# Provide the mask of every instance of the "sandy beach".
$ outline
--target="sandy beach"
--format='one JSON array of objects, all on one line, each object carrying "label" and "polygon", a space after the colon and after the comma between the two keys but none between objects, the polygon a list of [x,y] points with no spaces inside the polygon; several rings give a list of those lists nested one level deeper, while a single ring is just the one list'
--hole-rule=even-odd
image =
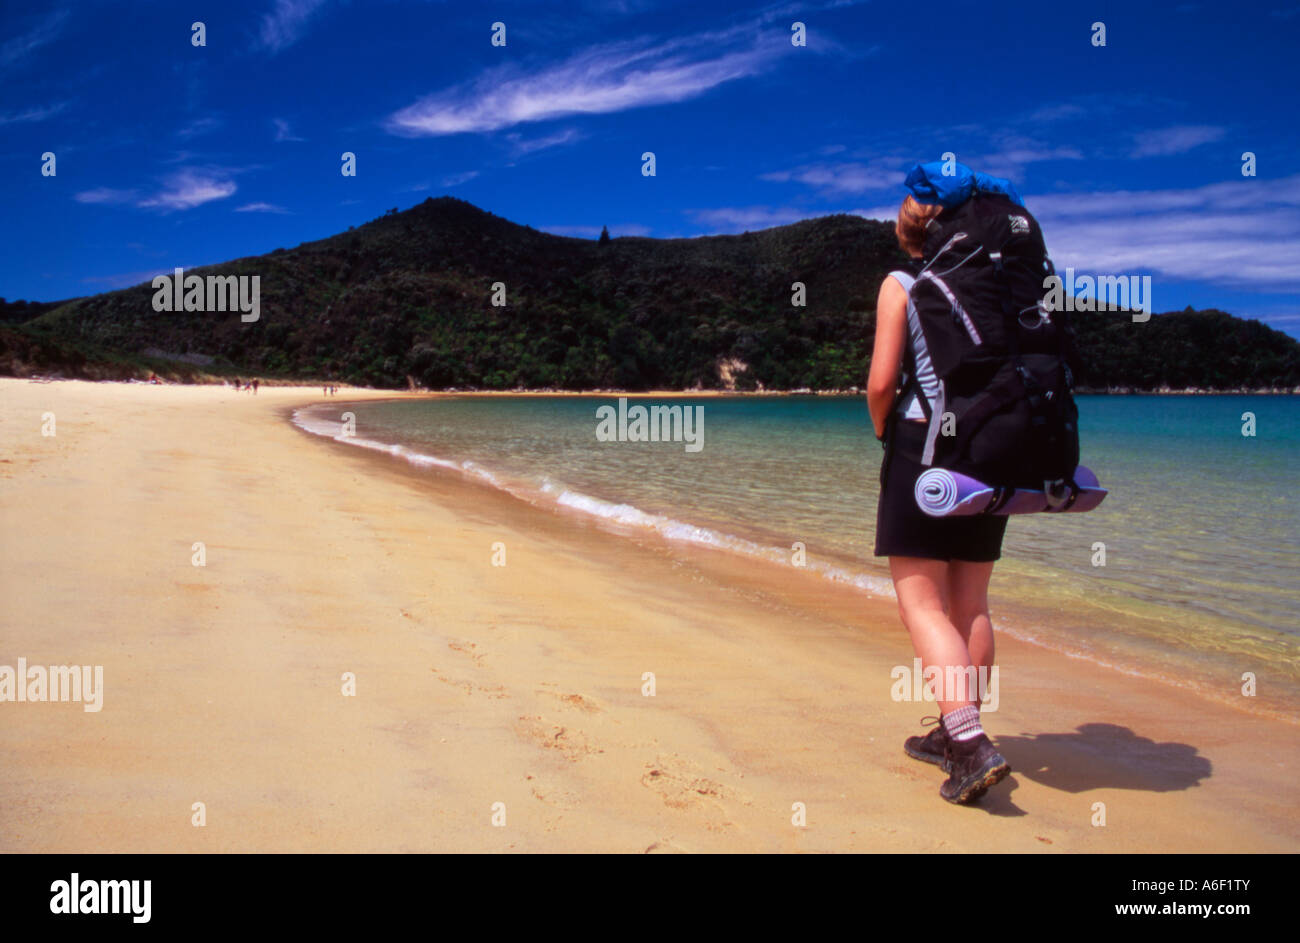
[{"label": "sandy beach", "polygon": [[[900,743],[935,706],[890,700],[891,668],[913,660],[895,605],[787,568],[620,536],[581,518],[530,506],[477,484],[309,435],[287,421],[293,407],[322,401],[320,388],[265,387],[255,396],[222,387],[0,380],[0,664],[103,666],[102,710],[49,702],[0,702],[0,852],[480,852],[1295,852],[1300,846],[1296,801],[1297,728],[1004,637],[999,641],[1000,707],[983,721],[1015,772],[975,807],[950,806],[937,796],[943,773],[905,757]],[[338,404],[395,394],[341,389]],[[791,824],[796,802],[806,810],[806,826]],[[504,545],[506,565],[493,566],[494,545]],[[355,676],[355,696],[343,694],[345,672]],[[200,541],[206,566],[192,565]],[[41,433],[53,413],[56,436]],[[206,825],[191,822],[202,802]]]}]

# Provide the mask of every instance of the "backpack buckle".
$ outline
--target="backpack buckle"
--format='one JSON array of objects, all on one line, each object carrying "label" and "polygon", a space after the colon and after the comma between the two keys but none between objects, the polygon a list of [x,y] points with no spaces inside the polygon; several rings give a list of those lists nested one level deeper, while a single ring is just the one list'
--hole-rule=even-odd
[{"label": "backpack buckle", "polygon": [[1072,487],[1063,479],[1043,480],[1043,492],[1049,510],[1055,510],[1065,505],[1072,495]]}]

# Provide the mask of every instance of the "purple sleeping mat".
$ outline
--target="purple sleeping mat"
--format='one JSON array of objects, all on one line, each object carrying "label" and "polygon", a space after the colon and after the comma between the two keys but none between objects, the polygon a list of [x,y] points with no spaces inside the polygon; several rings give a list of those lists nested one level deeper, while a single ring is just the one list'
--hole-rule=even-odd
[{"label": "purple sleeping mat", "polygon": [[1052,513],[1089,511],[1097,507],[1109,492],[1100,486],[1095,474],[1085,466],[1078,466],[1075,473],[1075,489],[1065,485],[1059,493],[1051,494],[1042,490],[1007,488],[990,486],[963,474],[933,467],[919,476],[914,487],[915,500],[922,511],[933,517],[964,516],[983,514],[1005,515],[1044,512]]}]

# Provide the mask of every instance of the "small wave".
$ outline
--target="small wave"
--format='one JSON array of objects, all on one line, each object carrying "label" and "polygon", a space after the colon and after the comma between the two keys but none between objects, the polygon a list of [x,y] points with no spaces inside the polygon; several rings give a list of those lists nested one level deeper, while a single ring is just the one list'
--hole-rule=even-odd
[{"label": "small wave", "polygon": [[[305,431],[346,444],[388,453],[422,467],[438,467],[453,470],[533,504],[550,504],[621,526],[645,532],[652,532],[669,541],[716,549],[780,565],[791,566],[791,550],[768,545],[699,525],[646,511],[626,503],[616,503],[572,489],[548,477],[531,486],[508,478],[473,461],[458,462],[414,450],[405,446],[344,434],[344,424],[314,412],[320,407],[303,407],[293,413],[293,423]],[[830,581],[851,586],[873,596],[895,598],[892,580],[815,559],[807,562],[805,568]]]}]

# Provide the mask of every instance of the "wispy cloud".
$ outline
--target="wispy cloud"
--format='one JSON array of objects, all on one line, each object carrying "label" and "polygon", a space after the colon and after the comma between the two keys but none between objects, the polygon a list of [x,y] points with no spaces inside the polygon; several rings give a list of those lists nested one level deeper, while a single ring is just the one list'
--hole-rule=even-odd
[{"label": "wispy cloud", "polygon": [[1245,178],[1188,189],[1091,192],[1026,197],[1028,208],[1041,220],[1056,267],[1115,273],[1147,270],[1172,277],[1264,291],[1300,291],[1300,178],[1300,174],[1277,180]]},{"label": "wispy cloud", "polygon": [[261,22],[259,35],[260,45],[274,53],[294,44],[301,36],[310,20],[320,7],[324,5],[324,0],[276,0],[272,10],[264,15]]},{"label": "wispy cloud", "polygon": [[139,207],[163,209],[167,211],[190,209],[212,201],[226,198],[236,193],[237,185],[227,177],[203,171],[184,170],[174,174],[165,181],[164,189],[138,203]]},{"label": "wispy cloud", "polygon": [[60,32],[69,15],[68,11],[62,10],[50,14],[34,28],[26,33],[9,40],[0,45],[0,68],[7,68],[19,64],[26,56],[55,39]]},{"label": "wispy cloud", "polygon": [[105,204],[112,205],[132,202],[137,197],[137,190],[122,190],[102,187],[85,191],[81,191],[74,195],[74,199],[78,202],[89,204]]},{"label": "wispy cloud", "polygon": [[[847,160],[813,160],[788,169],[761,173],[758,179],[778,183],[796,183],[815,189],[822,198],[837,200],[847,195],[893,192],[902,200],[902,185],[907,172],[919,161],[938,159],[945,150],[954,150],[960,161],[977,170],[1017,181],[1022,179],[1027,166],[1039,162],[1083,160],[1084,154],[1075,146],[1047,144],[1034,137],[1003,129],[987,130],[973,125],[960,128],[949,128],[938,136],[930,129],[917,129],[909,135],[909,151],[906,155],[891,147],[883,154],[878,147],[860,148],[844,154]],[[847,150],[841,145],[831,145],[817,149],[818,154],[839,154]],[[967,142],[967,147],[959,147],[958,142]]]},{"label": "wispy cloud", "polygon": [[519,124],[578,114],[600,114],[681,101],[700,96],[724,83],[758,74],[772,67],[783,49],[790,50],[789,42],[771,32],[763,33],[752,25],[656,42],[644,39],[610,43],[587,49],[560,63],[529,73],[511,64],[490,69],[475,80],[432,95],[394,113],[383,124],[393,134],[416,137],[493,131]]},{"label": "wispy cloud", "polygon": [[236,208],[234,212],[251,212],[281,214],[288,214],[290,211],[281,206],[264,202],[254,202]]},{"label": "wispy cloud", "polygon": [[480,171],[467,171],[446,176],[442,179],[441,184],[444,187],[455,187],[474,179],[480,175]]},{"label": "wispy cloud", "polygon": [[764,173],[759,175],[760,179],[771,182],[797,182],[814,188],[829,196],[856,194],[874,190],[895,189],[902,185],[905,175],[900,161],[892,158],[881,158],[870,162],[818,162],[802,165],[790,170]]},{"label": "wispy cloud", "polygon": [[504,136],[510,142],[516,156],[520,156],[541,150],[576,142],[584,137],[576,128],[567,128],[553,134],[529,139],[525,139],[520,133],[511,133]]},{"label": "wispy cloud", "polygon": [[710,233],[731,233],[769,228],[827,214],[789,207],[747,206],[686,210],[687,214],[698,224],[709,228]]},{"label": "wispy cloud", "polygon": [[209,117],[192,120],[177,132],[178,137],[185,139],[211,132],[220,127],[222,123],[220,119]]},{"label": "wispy cloud", "polygon": [[1134,136],[1135,141],[1131,156],[1137,158],[1156,156],[1166,156],[1184,153],[1202,145],[1222,139],[1226,132],[1226,128],[1211,126],[1194,126],[1188,125],[1171,127],[1140,132]]},{"label": "wispy cloud", "polygon": [[305,140],[304,138],[294,135],[287,121],[279,118],[271,119],[275,129],[274,142],[300,142]]},{"label": "wispy cloud", "polygon": [[60,113],[67,107],[68,102],[62,102],[50,106],[29,108],[24,111],[0,114],[0,126],[11,124],[43,121]]}]

